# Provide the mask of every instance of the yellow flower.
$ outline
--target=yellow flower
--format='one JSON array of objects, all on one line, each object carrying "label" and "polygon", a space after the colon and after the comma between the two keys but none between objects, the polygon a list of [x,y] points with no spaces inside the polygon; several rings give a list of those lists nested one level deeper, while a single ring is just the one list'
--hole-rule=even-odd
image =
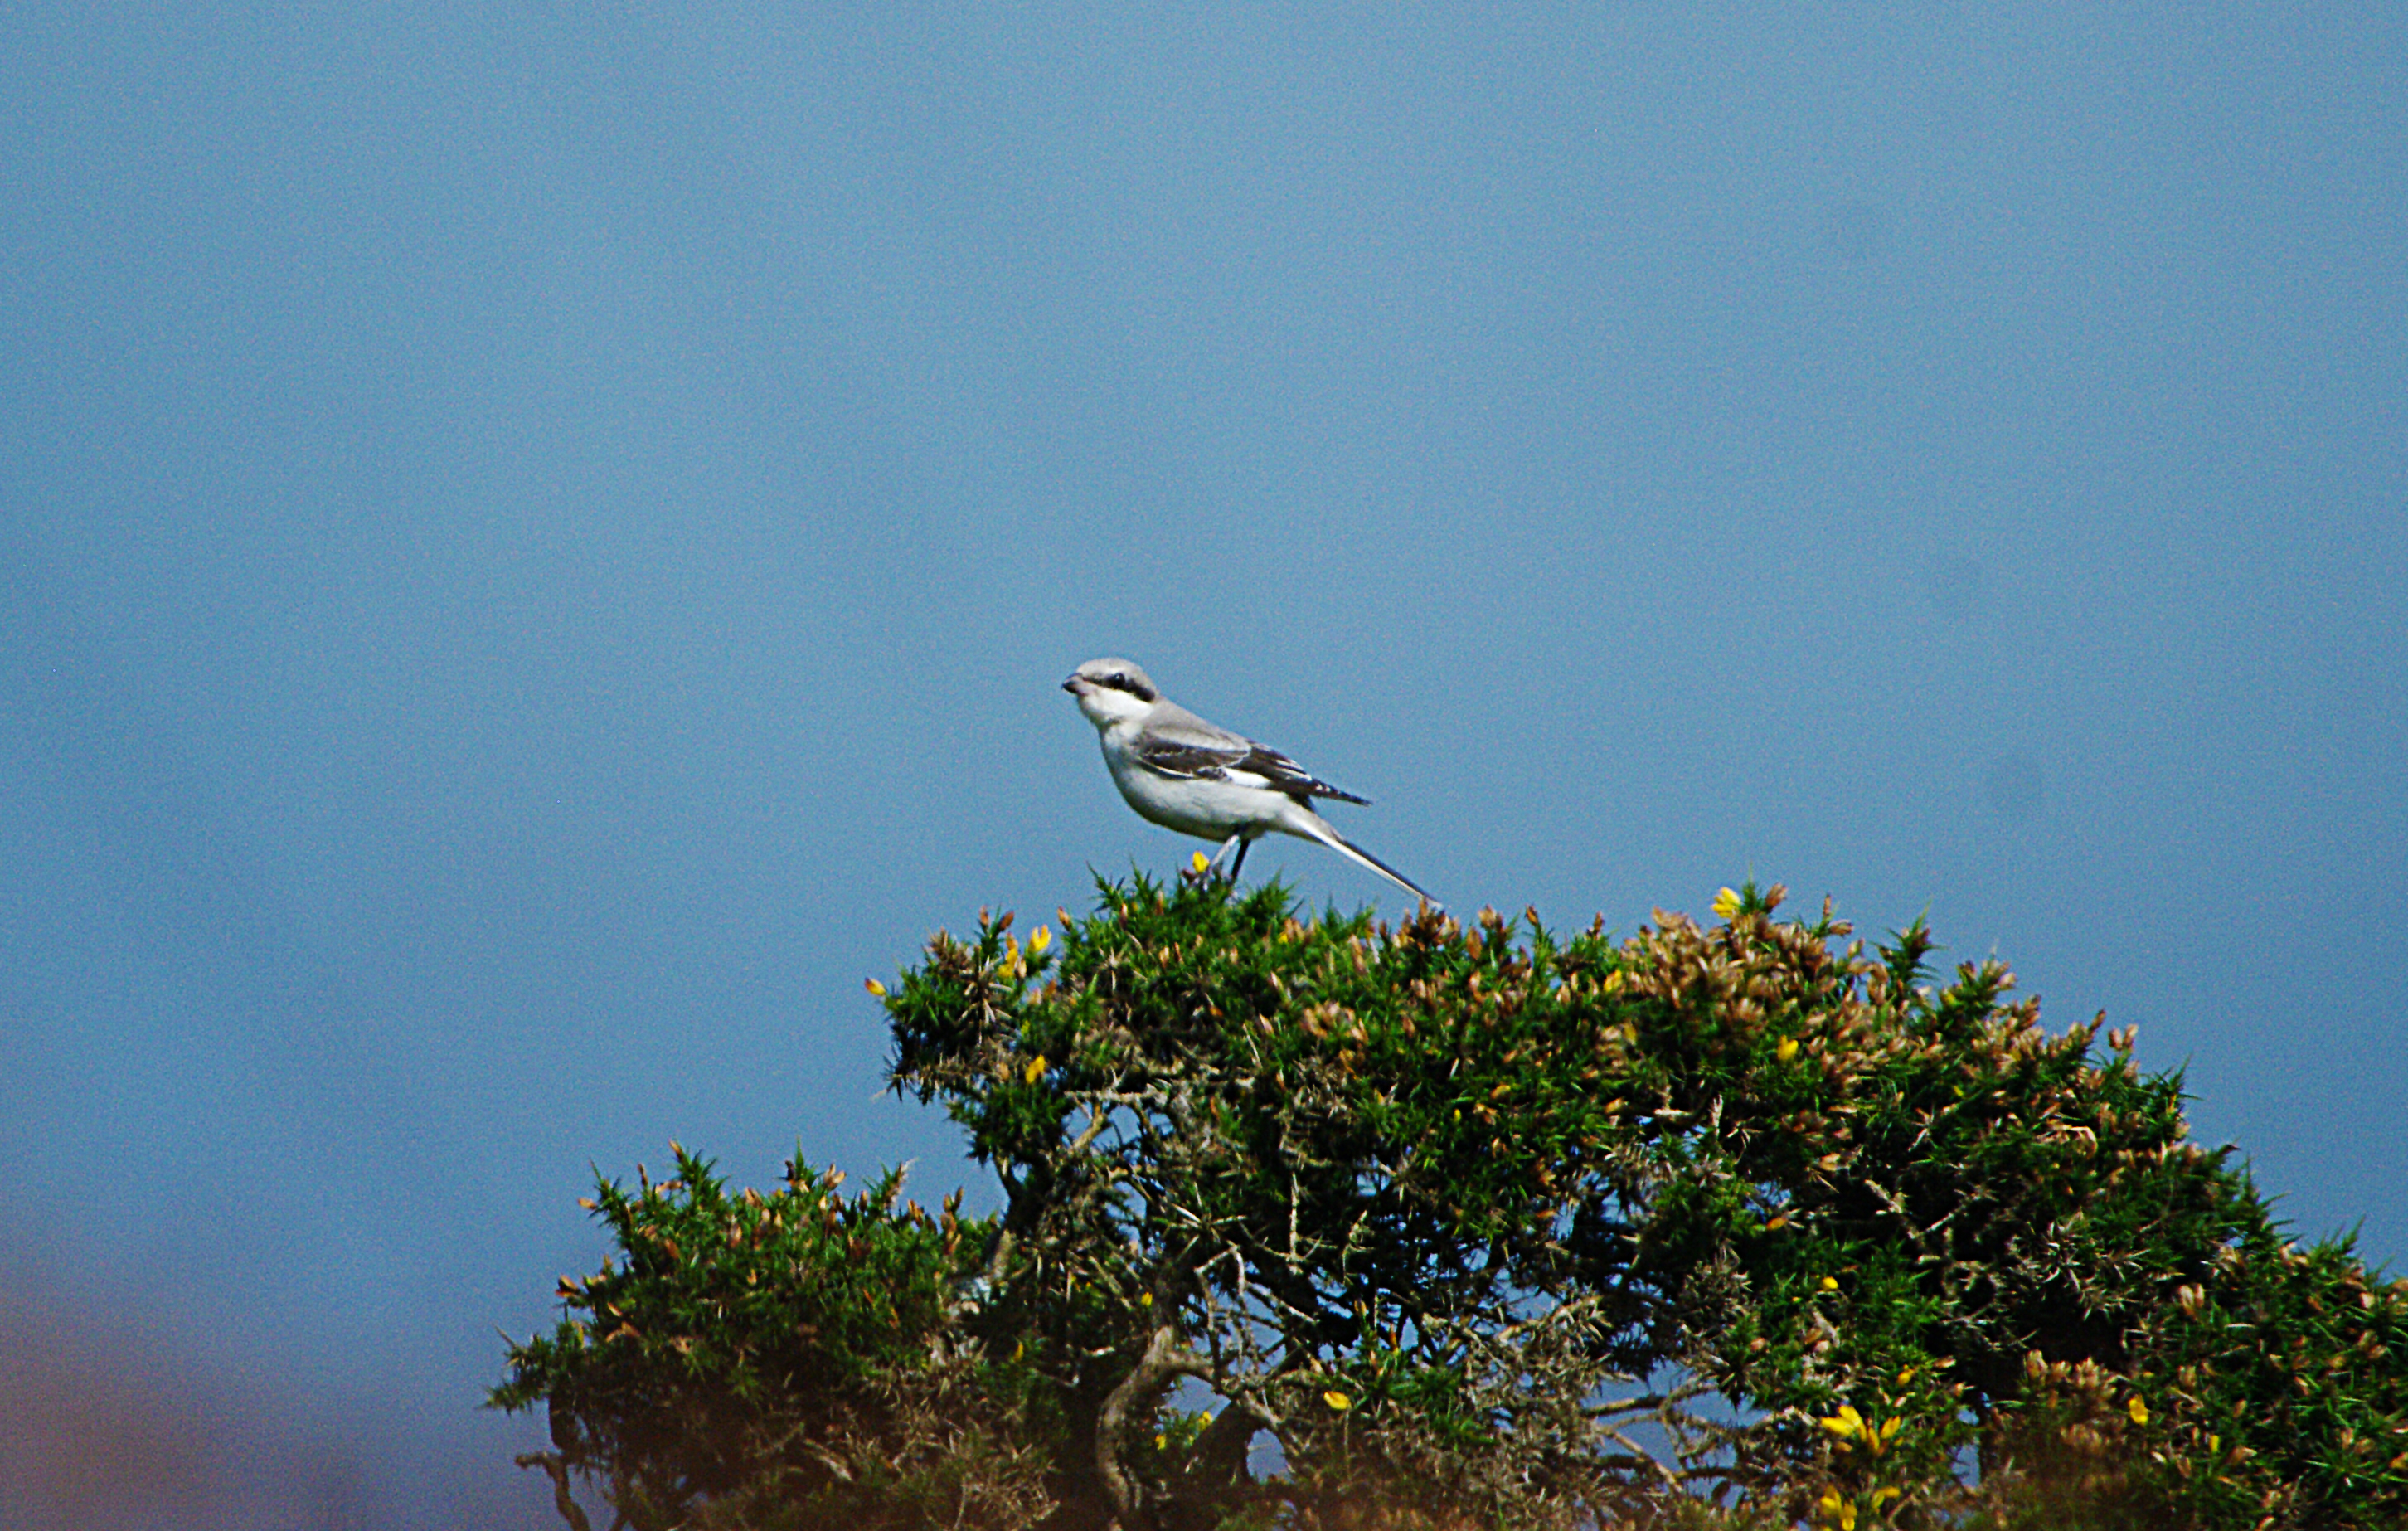
[{"label": "yellow flower", "polygon": [[1776,1232],[1787,1226],[1789,1220],[1785,1213],[1777,1213],[1765,1220],[1764,1231],[1768,1233]]},{"label": "yellow flower", "polygon": [[1052,940],[1050,930],[1041,924],[1031,935],[1028,945],[1028,951],[1032,956],[1040,955],[1050,946]]},{"label": "yellow flower", "polygon": [[1712,903],[1712,911],[1718,917],[1727,921],[1740,912],[1742,905],[1740,894],[1728,887],[1723,887]]},{"label": "yellow flower", "polygon": [[1141,1294],[1140,1299],[1140,1307],[1150,1308],[1154,1304],[1154,1295],[1150,1291]]},{"label": "yellow flower", "polygon": [[1900,1370],[1897,1378],[1897,1385],[1902,1387],[1912,1382],[1916,1373],[1917,1368],[1910,1365]]},{"label": "yellow flower", "polygon": [[2148,1423],[2149,1412],[2143,1399],[2137,1394],[2130,1398],[2128,1407],[2128,1414],[2135,1426],[2144,1426]]},{"label": "yellow flower", "polygon": [[1020,1361],[1025,1355],[1026,1347],[1025,1341],[1017,1342],[1011,1358],[1015,1362]]},{"label": "yellow flower", "polygon": [[1799,1049],[1799,1045],[1797,1039],[1790,1037],[1784,1037],[1778,1044],[1776,1049],[1777,1060],[1783,1062],[1787,1062],[1796,1057]]},{"label": "yellow flower", "polygon": [[888,991],[883,984],[874,978],[867,978],[865,982],[865,987],[867,992],[874,997],[883,998]]},{"label": "yellow flower", "polygon": [[1201,874],[1210,866],[1210,860],[1206,855],[1200,851],[1192,853],[1192,869],[1197,874]]},{"label": "yellow flower", "polygon": [[1333,1411],[1341,1413],[1351,1409],[1352,1401],[1349,1395],[1333,1390],[1325,1392],[1323,1395],[1324,1402]]},{"label": "yellow flower", "polygon": [[1025,1083],[1032,1086],[1038,1083],[1047,1069],[1048,1060],[1040,1053],[1027,1063],[1024,1076]]},{"label": "yellow flower", "polygon": [[1821,1278],[1820,1285],[1821,1290],[1827,1292],[1836,1292],[1839,1288],[1840,1284],[1835,1278],[1826,1276]]},{"label": "yellow flower", "polygon": [[1839,1439],[1845,1440],[1867,1435],[1865,1423],[1861,1415],[1852,1405],[1842,1404],[1836,1414],[1817,1421],[1820,1426]]},{"label": "yellow flower", "polygon": [[1902,1417],[1892,1417],[1882,1425],[1879,1433],[1881,1440],[1885,1443],[1893,1439],[1901,1428],[1903,1422]]},{"label": "yellow flower", "polygon": [[1895,1486],[1885,1486],[1875,1488],[1870,1496],[1872,1508],[1876,1513],[1880,1512],[1887,1502],[1902,1497],[1902,1490]]},{"label": "yellow flower", "polygon": [[1154,1445],[1157,1452],[1167,1449],[1167,1435],[1159,1432],[1154,1438]]}]

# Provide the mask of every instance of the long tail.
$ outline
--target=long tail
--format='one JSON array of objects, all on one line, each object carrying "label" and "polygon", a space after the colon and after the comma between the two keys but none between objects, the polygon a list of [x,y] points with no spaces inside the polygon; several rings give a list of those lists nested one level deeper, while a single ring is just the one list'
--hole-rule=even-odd
[{"label": "long tail", "polygon": [[1445,905],[1400,873],[1340,836],[1326,819],[1307,809],[1298,811],[1283,827],[1302,837],[1314,840],[1408,891],[1441,913]]}]

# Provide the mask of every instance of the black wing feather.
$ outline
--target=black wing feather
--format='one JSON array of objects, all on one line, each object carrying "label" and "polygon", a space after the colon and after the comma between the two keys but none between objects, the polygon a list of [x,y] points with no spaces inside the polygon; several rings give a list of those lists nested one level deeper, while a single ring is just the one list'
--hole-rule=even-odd
[{"label": "black wing feather", "polygon": [[1368,806],[1368,801],[1315,778],[1283,753],[1250,741],[1243,745],[1218,746],[1161,741],[1145,744],[1138,752],[1140,762],[1159,773],[1173,777],[1226,780],[1233,770],[1260,775],[1275,788],[1304,803],[1316,796]]}]

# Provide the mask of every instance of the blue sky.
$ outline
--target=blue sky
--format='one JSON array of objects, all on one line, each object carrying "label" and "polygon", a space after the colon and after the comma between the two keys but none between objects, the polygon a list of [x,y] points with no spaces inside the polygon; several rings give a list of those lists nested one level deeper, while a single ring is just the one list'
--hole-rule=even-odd
[{"label": "blue sky", "polygon": [[[861,1170],[909,1158],[930,1192],[965,1176],[943,1123],[880,1094],[884,1033],[860,986],[981,908],[1082,907],[1093,870],[1169,869],[1190,847],[1120,807],[1059,677],[1097,652],[1137,657],[1175,697],[1375,801],[1340,826],[1448,899],[1629,929],[1753,873],[1881,932],[1927,911],[1952,959],[2004,955],[2055,1022],[2139,1023],[2144,1063],[2189,1066],[2200,1136],[2240,1142],[2303,1232],[2358,1224],[2375,1260],[2408,1257],[2395,888],[2408,860],[2407,31],[2386,7],[1109,8],[161,6],[16,7],[0,29],[0,1175],[1,1271],[38,1322],[92,1333],[356,1458],[347,1513],[372,1524],[545,1524],[544,1494],[507,1466],[534,1427],[475,1413],[502,1342],[549,1321],[552,1279],[602,1251],[574,1198],[681,1140],[762,1181],[794,1150]],[[1387,891],[1324,851],[1266,844],[1247,868],[1349,907]]]}]

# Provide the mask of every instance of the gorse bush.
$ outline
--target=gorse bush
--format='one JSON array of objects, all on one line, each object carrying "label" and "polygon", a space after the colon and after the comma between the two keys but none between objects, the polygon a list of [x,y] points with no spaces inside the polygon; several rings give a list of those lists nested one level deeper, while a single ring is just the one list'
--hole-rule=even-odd
[{"label": "gorse bush", "polygon": [[513,1376],[493,1397],[509,1409],[547,1401],[555,1453],[525,1460],[552,1470],[563,1516],[582,1531],[566,1468],[605,1479],[617,1515],[632,1525],[818,1526],[841,1510],[880,1527],[949,1524],[965,1509],[981,1524],[1023,1524],[1044,1505],[1042,1455],[1011,1438],[1012,1391],[1000,1369],[977,1365],[947,1329],[965,1239],[974,1248],[993,1225],[909,1205],[898,1210],[899,1174],[847,1199],[840,1171],[810,1175],[796,1161],[780,1191],[730,1195],[706,1163],[675,1148],[676,1177],[630,1192],[607,1183],[587,1206],[609,1224],[622,1254],[586,1280],[563,1279],[558,1295],[580,1319],[512,1350]]},{"label": "gorse bush", "polygon": [[2408,1286],[2370,1274],[2343,1243],[2294,1248],[2239,1167],[2186,1140],[2178,1075],[2145,1075],[2096,1021],[2050,1036],[1995,961],[1934,979],[1920,925],[1870,949],[1834,918],[1780,919],[1781,888],[1725,893],[1709,926],[1666,913],[1627,941],[1501,918],[1301,917],[1287,892],[1103,884],[1096,914],[1018,934],[1010,915],[945,936],[888,992],[895,1088],[946,1109],[998,1184],[1002,1211],[983,1220],[903,1203],[897,1176],[853,1197],[797,1157],[782,1188],[736,1194],[682,1149],[671,1180],[604,1187],[593,1206],[619,1246],[597,1276],[562,1284],[562,1326],[511,1350],[501,1408],[549,1407],[554,1450],[534,1455],[579,1531],[580,1479],[629,1526],[1216,1527],[1708,1525],[2122,1527],[2401,1526],[2408,1513]]}]

